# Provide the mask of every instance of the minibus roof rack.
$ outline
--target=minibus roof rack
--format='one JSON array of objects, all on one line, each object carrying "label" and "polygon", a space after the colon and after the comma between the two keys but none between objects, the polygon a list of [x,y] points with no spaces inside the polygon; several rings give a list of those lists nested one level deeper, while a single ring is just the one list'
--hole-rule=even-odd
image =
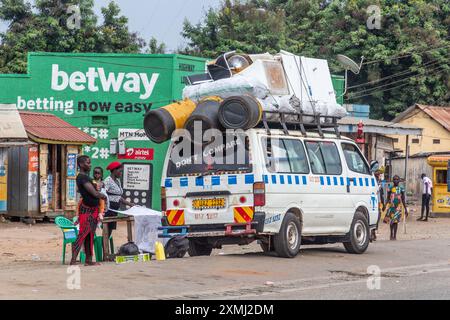
[{"label": "minibus roof rack", "polygon": [[[334,132],[338,138],[341,138],[338,121],[341,118],[334,116],[325,116],[318,114],[310,114],[290,112],[270,111],[263,111],[261,123],[269,135],[270,133],[270,129],[282,129],[285,134],[289,134],[289,130],[300,130],[304,136],[307,136],[307,130],[312,131],[317,131],[322,139],[324,137],[324,130],[322,129],[330,128],[334,129]],[[307,122],[304,121],[305,117],[309,118]],[[309,120],[313,119],[313,121]]]}]

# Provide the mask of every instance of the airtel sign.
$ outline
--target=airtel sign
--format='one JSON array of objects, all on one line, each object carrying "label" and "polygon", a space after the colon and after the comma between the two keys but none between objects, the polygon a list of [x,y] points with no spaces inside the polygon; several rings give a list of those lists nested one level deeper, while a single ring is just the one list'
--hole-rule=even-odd
[{"label": "airtel sign", "polygon": [[153,160],[154,158],[154,149],[152,148],[127,148],[125,154],[121,155],[118,155],[118,159],[139,160]]}]

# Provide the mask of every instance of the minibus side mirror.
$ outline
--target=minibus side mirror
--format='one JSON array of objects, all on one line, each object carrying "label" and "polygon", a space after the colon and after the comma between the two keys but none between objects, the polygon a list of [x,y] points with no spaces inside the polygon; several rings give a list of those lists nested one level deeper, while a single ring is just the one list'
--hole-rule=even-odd
[{"label": "minibus side mirror", "polygon": [[379,162],[375,160],[371,161],[370,165],[370,169],[372,173],[377,172],[375,171],[379,170],[380,166],[379,167]]}]

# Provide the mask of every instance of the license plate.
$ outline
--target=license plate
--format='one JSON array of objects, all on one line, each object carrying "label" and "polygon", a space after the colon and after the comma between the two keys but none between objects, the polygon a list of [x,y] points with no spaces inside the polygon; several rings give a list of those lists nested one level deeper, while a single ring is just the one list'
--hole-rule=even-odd
[{"label": "license plate", "polygon": [[194,199],[192,203],[193,208],[196,209],[220,208],[224,208],[225,206],[225,198],[213,198],[211,199]]}]

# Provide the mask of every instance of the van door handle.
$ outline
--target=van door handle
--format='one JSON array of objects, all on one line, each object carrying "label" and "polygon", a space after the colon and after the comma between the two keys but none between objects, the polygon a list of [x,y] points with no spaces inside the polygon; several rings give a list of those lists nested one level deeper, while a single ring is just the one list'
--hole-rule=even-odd
[{"label": "van door handle", "polygon": [[356,181],[356,178],[348,178],[348,181],[349,183],[347,183],[347,193],[350,193],[350,183],[353,183]]}]

